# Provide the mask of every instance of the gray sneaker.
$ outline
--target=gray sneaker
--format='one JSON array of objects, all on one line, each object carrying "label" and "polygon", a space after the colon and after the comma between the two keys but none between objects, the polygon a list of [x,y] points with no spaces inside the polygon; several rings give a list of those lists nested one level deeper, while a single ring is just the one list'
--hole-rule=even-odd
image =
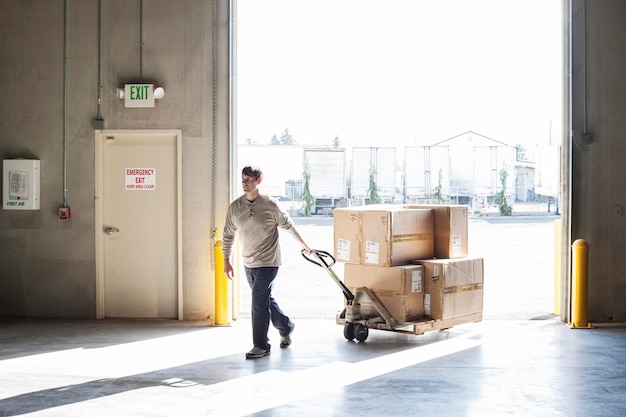
[{"label": "gray sneaker", "polygon": [[284,336],[281,336],[280,347],[282,348],[286,348],[290,346],[291,344],[291,337],[290,337],[293,332],[295,328],[295,323],[292,322],[292,326],[288,335]]},{"label": "gray sneaker", "polygon": [[257,347],[253,347],[250,351],[246,353],[246,359],[254,359],[261,358],[270,354],[270,350],[265,350]]}]

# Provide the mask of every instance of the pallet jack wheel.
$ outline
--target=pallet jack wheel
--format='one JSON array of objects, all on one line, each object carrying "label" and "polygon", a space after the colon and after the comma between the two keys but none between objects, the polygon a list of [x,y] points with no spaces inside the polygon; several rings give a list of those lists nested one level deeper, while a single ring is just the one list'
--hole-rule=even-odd
[{"label": "pallet jack wheel", "polygon": [[352,323],[345,323],[344,328],[344,337],[348,340],[350,341],[354,339],[356,335],[355,334],[355,325]]},{"label": "pallet jack wheel", "polygon": [[360,342],[362,342],[366,340],[368,336],[369,332],[368,327],[360,323],[358,323],[354,326],[354,330],[355,338]]}]

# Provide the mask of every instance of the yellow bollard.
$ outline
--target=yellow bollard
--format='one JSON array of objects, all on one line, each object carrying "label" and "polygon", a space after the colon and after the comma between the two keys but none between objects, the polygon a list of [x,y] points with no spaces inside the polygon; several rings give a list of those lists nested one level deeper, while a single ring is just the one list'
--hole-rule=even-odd
[{"label": "yellow bollard", "polygon": [[[229,292],[228,289],[228,279],[224,272],[224,265],[222,249],[222,240],[217,240],[214,245],[215,267],[215,325],[221,326],[230,324],[228,314],[229,307],[228,296]],[[217,231],[214,236],[217,237]]]},{"label": "yellow bollard", "polygon": [[554,223],[554,284],[554,292],[553,303],[554,309],[553,314],[560,315],[561,297],[561,279],[562,275],[561,262],[562,257],[561,254],[561,233],[562,223],[561,219],[557,219]]},{"label": "yellow bollard", "polygon": [[584,239],[578,239],[573,242],[572,247],[572,322],[568,324],[572,328],[593,328],[587,319],[588,297],[588,259],[589,245]]}]

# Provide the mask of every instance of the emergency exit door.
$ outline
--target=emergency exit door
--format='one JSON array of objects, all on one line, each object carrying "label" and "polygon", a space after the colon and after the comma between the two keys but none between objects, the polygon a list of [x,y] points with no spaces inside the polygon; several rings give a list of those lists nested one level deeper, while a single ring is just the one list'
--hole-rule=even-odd
[{"label": "emergency exit door", "polygon": [[98,242],[98,317],[149,318],[178,318],[182,309],[180,305],[180,196],[180,131],[105,131],[97,133],[97,171],[98,209],[96,225],[96,238]]}]

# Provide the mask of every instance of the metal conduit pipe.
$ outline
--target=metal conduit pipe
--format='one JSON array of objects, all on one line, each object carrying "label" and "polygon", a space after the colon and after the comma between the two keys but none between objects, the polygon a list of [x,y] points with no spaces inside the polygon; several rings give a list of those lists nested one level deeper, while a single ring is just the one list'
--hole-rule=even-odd
[{"label": "metal conduit pipe", "polygon": [[98,30],[97,51],[98,56],[97,59],[98,65],[97,72],[98,83],[97,90],[98,88],[97,103],[97,117],[94,123],[94,129],[102,129],[104,128],[101,110],[102,86],[101,54],[102,32],[101,26],[102,14],[102,9],[101,0],[98,0],[98,17],[97,32]]},{"label": "metal conduit pipe", "polygon": [[[210,224],[213,238],[217,233],[216,220],[216,193],[217,182],[216,180],[217,170],[216,166],[217,162],[217,141],[218,137],[217,128],[217,0],[213,0],[212,5],[212,81],[212,128],[211,167],[211,196],[210,219]],[[215,259],[212,259],[212,266],[215,267]]]},{"label": "metal conduit pipe", "polygon": [[140,0],[140,4],[139,19],[140,19],[139,26],[139,51],[140,49],[139,58],[140,81],[143,85],[144,80],[143,77],[143,48],[144,44],[143,37],[143,0]]},{"label": "metal conduit pipe", "polygon": [[212,117],[211,177],[211,194],[210,225],[212,233],[214,250],[212,252],[211,264],[214,272],[215,280],[215,325],[225,325],[229,324],[229,281],[224,273],[224,267],[222,249],[222,240],[218,239],[219,234],[216,222],[217,176],[218,150],[218,77],[218,0],[213,0],[212,5]]},{"label": "metal conduit pipe", "polygon": [[67,62],[68,58],[67,49],[67,0],[64,0],[63,36],[63,47],[64,51],[63,62],[63,207],[67,209],[67,134]]},{"label": "metal conduit pipe", "polygon": [[[235,127],[236,103],[235,97],[236,91],[235,79],[236,67],[235,57],[236,39],[236,9],[235,5],[236,1],[230,1],[229,4],[229,97],[229,160],[228,165],[229,171],[229,196],[235,195],[231,191],[235,189],[235,183],[232,173],[236,173],[237,169],[235,162],[237,154],[236,125]],[[240,302],[241,298],[240,294],[239,275],[236,275],[231,286],[231,310],[232,320],[237,320],[240,309]]]}]

